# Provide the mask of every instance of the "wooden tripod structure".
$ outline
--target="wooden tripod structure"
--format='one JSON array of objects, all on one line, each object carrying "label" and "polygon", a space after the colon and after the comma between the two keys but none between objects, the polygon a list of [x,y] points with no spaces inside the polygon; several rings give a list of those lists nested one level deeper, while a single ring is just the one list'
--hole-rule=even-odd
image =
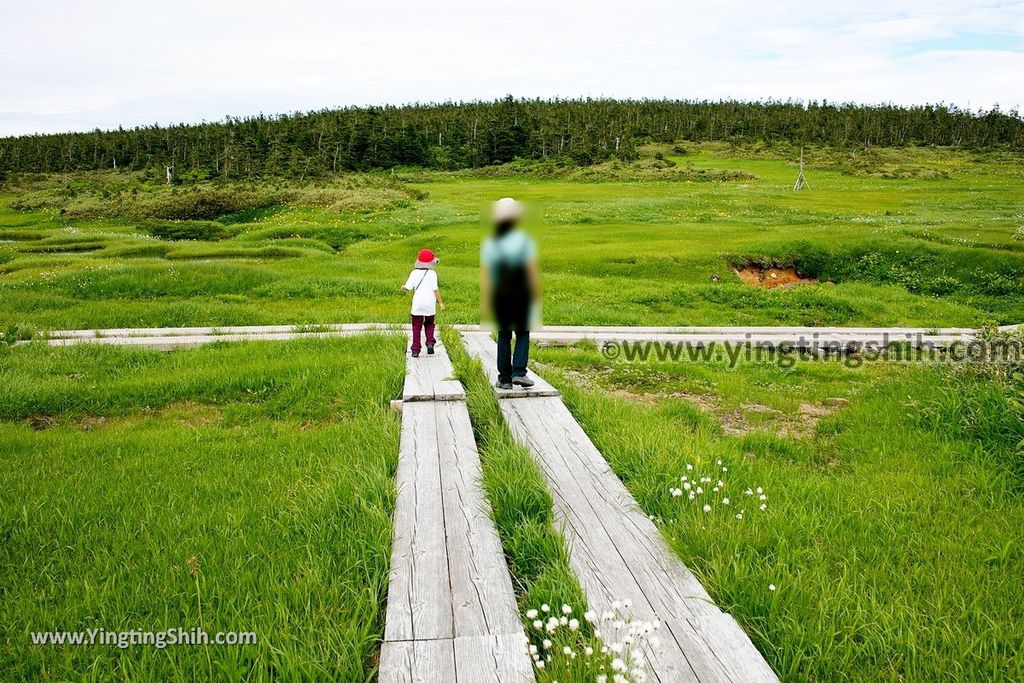
[{"label": "wooden tripod structure", "polygon": [[804,172],[803,149],[801,146],[799,165],[799,173],[794,186],[793,190],[798,191],[807,188],[809,189],[809,186],[806,182]]}]

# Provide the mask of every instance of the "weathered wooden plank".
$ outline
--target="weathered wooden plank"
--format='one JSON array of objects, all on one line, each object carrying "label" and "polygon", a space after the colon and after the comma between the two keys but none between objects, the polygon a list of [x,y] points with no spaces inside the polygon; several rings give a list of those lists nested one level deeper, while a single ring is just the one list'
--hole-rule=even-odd
[{"label": "weathered wooden plank", "polygon": [[[636,619],[662,621],[666,612],[655,609],[649,595],[650,587],[644,585],[636,573],[639,551],[612,528],[617,522],[613,515],[622,515],[621,509],[609,509],[600,496],[599,486],[585,470],[575,472],[557,444],[560,435],[535,426],[540,422],[539,416],[555,402],[562,403],[556,398],[540,398],[527,401],[500,401],[501,408],[516,438],[535,454],[548,481],[555,503],[555,512],[569,546],[570,564],[586,595],[589,607],[599,613],[612,608],[613,602],[629,600],[632,604],[627,612]],[[690,648],[689,654],[666,632],[659,647],[645,652],[647,662],[659,681],[700,681],[688,657],[699,657],[705,648]],[[622,637],[610,622],[600,622],[597,629],[607,643],[618,642]],[[687,604],[680,603],[676,611],[688,616]],[[726,680],[723,676],[713,680]]]},{"label": "weathered wooden plank", "polygon": [[716,333],[694,334],[675,334],[665,333],[653,334],[630,332],[615,333],[559,332],[536,332],[531,338],[539,345],[568,345],[589,341],[602,348],[605,344],[630,345],[640,349],[646,344],[675,345],[682,347],[707,347],[725,345],[759,347],[769,349],[787,347],[793,349],[816,349],[822,351],[857,346],[871,346],[879,348],[894,344],[907,342],[916,347],[944,348],[956,342],[969,340],[974,337],[958,335],[887,335],[819,333],[805,335],[773,334],[734,334]]},{"label": "weathered wooden plank", "polygon": [[396,506],[385,634],[385,640],[401,640],[450,638],[454,636],[450,585],[443,510],[437,428],[434,403],[413,403],[403,406],[398,472]]},{"label": "weathered wooden plank", "polygon": [[524,644],[525,639],[521,631],[517,634],[504,634],[462,637],[457,637],[454,642],[458,683],[521,683],[533,680],[533,666]]},{"label": "weathered wooden plank", "polygon": [[457,681],[457,673],[455,648],[453,639],[446,639],[411,641],[387,641],[382,644],[378,680],[382,683],[437,683],[441,681]]},{"label": "weathered wooden plank", "polygon": [[[484,370],[492,386],[496,383],[498,378],[496,344],[487,334],[463,334],[463,341],[468,353],[480,359]],[[517,386],[510,390],[494,389],[499,398],[513,398],[547,396],[558,396],[559,392],[547,382],[532,372],[528,376],[535,381],[535,385],[527,389]]]},{"label": "weathered wooden plank", "polygon": [[158,337],[181,336],[238,335],[318,331],[346,332],[403,331],[409,328],[408,324],[402,325],[386,323],[347,323],[343,324],[311,325],[217,326],[193,327],[133,328],[120,328],[50,331],[46,337],[53,339],[64,338],[127,337],[152,336]]},{"label": "weathered wooden plank", "polygon": [[[704,588],[668,548],[654,524],[644,514],[558,397],[537,397],[527,401],[498,401],[516,439],[531,450],[548,482],[555,501],[556,513],[570,547],[570,562],[586,594],[590,608],[600,612],[611,607],[612,601],[630,599],[633,618],[664,622],[661,646],[644,653],[659,681],[715,681],[778,680],[737,622],[714,606]],[[598,625],[603,638],[613,640],[617,637],[609,624]],[[466,345],[472,354],[477,349]]]},{"label": "weathered wooden plank", "polygon": [[352,336],[368,333],[365,331],[338,331],[334,332],[290,332],[247,334],[231,334],[182,336],[139,336],[117,337],[80,337],[49,339],[45,342],[51,346],[69,346],[79,344],[99,344],[150,348],[160,350],[167,350],[191,348],[219,342],[270,341],[284,341],[308,338],[332,338]]},{"label": "weathered wooden plank", "polygon": [[435,406],[441,470],[441,478],[455,630],[455,636],[495,634],[522,634],[523,630],[508,569],[505,563],[501,544],[489,513],[490,509],[482,490],[480,465],[468,412],[462,402],[436,402]]},{"label": "weathered wooden plank", "polygon": [[454,379],[454,371],[445,347],[438,342],[433,355],[422,354],[416,359],[407,354],[406,374],[403,392],[403,401],[454,400],[465,400],[465,393],[461,383]]},{"label": "weathered wooden plank", "polygon": [[451,364],[440,345],[434,357],[407,358],[406,394],[413,388],[421,399],[403,402],[393,547],[380,678],[387,681],[524,681],[532,677],[532,662],[523,644],[525,639],[510,576],[481,485],[481,466],[465,401],[436,399],[457,392],[464,398],[461,384],[451,379]]}]

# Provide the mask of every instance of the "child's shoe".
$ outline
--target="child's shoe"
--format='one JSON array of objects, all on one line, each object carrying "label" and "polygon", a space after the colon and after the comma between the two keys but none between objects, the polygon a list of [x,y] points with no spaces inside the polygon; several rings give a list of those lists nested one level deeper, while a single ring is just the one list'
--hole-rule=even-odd
[{"label": "child's shoe", "polygon": [[411,352],[411,357],[415,358],[419,357],[419,352],[417,351],[413,352]]},{"label": "child's shoe", "polygon": [[425,348],[427,348],[427,354],[430,355],[434,355],[435,351],[435,349],[433,345],[429,345]]}]

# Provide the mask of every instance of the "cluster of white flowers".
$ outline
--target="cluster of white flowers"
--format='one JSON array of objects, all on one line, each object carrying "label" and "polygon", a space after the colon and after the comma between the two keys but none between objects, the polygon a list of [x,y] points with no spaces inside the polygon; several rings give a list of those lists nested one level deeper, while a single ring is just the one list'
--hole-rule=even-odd
[{"label": "cluster of white flowers", "polygon": [[[558,611],[547,603],[526,612],[534,631],[543,636],[539,646],[526,639],[526,648],[538,671],[558,667],[563,671],[569,668],[594,672],[596,683],[643,683],[649,679],[646,664],[639,653],[646,647],[659,648],[660,640],[657,634],[661,623],[634,619],[623,613],[631,607],[631,601],[614,601],[610,608],[599,614],[589,610],[582,616],[598,632],[610,637],[611,642],[595,646],[591,640],[579,637],[580,621],[572,616],[572,607],[564,603]],[[555,645],[555,640],[569,641],[569,644]]]},{"label": "cluster of white flowers", "polygon": [[561,610],[561,616],[552,613],[552,608],[547,604],[543,604],[539,611],[536,609],[527,610],[526,617],[532,621],[532,625],[535,630],[553,633],[561,626],[566,626],[572,631],[578,630],[580,623],[578,619],[571,617],[572,609],[568,604],[563,604]]},{"label": "cluster of white flowers", "polygon": [[[680,478],[681,485],[669,487],[669,492],[672,497],[681,497],[685,495],[687,500],[699,503],[704,513],[711,513],[716,502],[722,506],[729,506],[733,503],[728,496],[723,493],[726,485],[723,479],[705,475],[691,478],[692,475],[685,475]],[[757,495],[759,502],[758,508],[762,511],[767,510],[767,496],[764,492],[762,487],[757,487],[756,492],[749,488],[744,493],[749,496]],[[723,477],[729,470],[721,459],[717,459],[716,466]],[[737,520],[743,520],[745,513],[745,509],[741,509],[734,515]],[[685,469],[689,472],[694,471],[694,465],[688,463]]]}]

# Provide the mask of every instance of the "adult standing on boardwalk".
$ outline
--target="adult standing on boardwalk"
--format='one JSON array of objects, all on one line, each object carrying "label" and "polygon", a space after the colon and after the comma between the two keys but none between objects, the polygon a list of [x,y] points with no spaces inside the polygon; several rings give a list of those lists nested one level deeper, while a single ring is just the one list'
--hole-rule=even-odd
[{"label": "adult standing on boardwalk", "polygon": [[[524,212],[522,204],[511,198],[502,198],[493,205],[494,234],[485,240],[481,249],[481,285],[482,305],[486,318],[493,315],[497,328],[497,349],[498,389],[510,389],[515,385],[527,388],[535,383],[527,377],[530,321],[536,316],[539,303],[539,275],[536,244],[519,226]],[[515,337],[514,352],[512,348],[513,333]]]}]

